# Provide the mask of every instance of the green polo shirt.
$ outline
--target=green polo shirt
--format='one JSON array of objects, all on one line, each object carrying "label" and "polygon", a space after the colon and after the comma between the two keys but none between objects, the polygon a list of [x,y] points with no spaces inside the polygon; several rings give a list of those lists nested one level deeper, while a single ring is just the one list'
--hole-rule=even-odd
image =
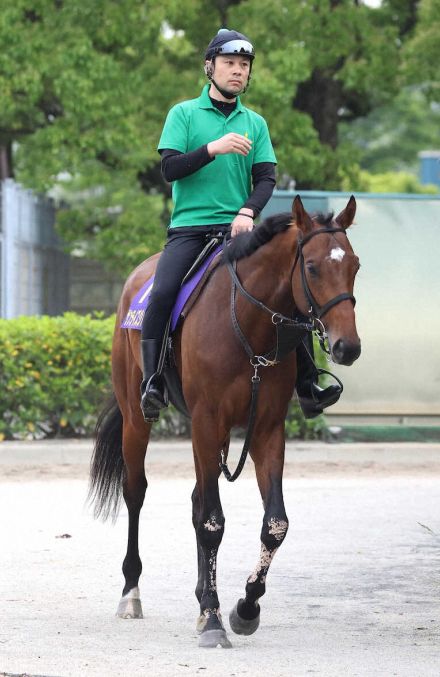
[{"label": "green polo shirt", "polygon": [[172,194],[174,205],[170,227],[209,225],[230,223],[252,192],[251,170],[254,164],[264,162],[277,163],[267,125],[263,117],[244,106],[238,97],[236,108],[227,118],[212,104],[208,92],[210,85],[204,87],[201,97],[176,104],[168,113],[157,150],[168,148],[184,153],[192,151],[231,132],[247,135],[253,142],[251,150],[247,157],[237,154],[217,155],[213,161],[191,175],[172,182]]}]

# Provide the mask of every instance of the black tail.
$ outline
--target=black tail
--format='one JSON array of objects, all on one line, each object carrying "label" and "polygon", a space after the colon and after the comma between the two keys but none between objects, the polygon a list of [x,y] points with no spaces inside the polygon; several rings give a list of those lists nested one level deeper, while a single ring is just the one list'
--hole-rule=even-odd
[{"label": "black tail", "polygon": [[116,519],[120,505],[122,484],[124,477],[125,469],[122,452],[122,425],[123,421],[121,412],[114,394],[99,416],[95,431],[95,443],[91,461],[89,495],[89,501],[95,504],[94,511],[95,518],[101,517],[105,522],[111,515],[112,521]]}]

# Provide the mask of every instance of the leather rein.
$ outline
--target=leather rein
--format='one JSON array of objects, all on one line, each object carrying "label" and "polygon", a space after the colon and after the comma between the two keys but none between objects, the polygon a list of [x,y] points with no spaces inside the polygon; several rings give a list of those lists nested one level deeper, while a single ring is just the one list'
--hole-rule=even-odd
[{"label": "leather rein", "polygon": [[[291,351],[295,349],[307,332],[315,331],[318,337],[321,348],[329,354],[329,350],[325,345],[327,334],[321,318],[333,307],[344,300],[349,300],[355,305],[356,301],[354,296],[347,292],[342,293],[331,299],[322,306],[318,304],[311,291],[306,277],[303,247],[314,237],[321,234],[329,234],[340,232],[345,233],[345,229],[338,227],[325,227],[311,232],[304,237],[298,237],[296,254],[290,275],[291,282],[296,267],[299,261],[303,291],[309,305],[308,320],[304,321],[297,318],[288,317],[270,308],[250,294],[243,286],[237,274],[236,267],[236,260],[232,262],[228,256],[228,249],[226,245],[226,237],[223,243],[223,251],[226,258],[226,264],[231,277],[231,318],[234,330],[247,355],[254,370],[254,374],[251,378],[251,403],[246,435],[240,458],[235,471],[231,473],[228,468],[224,449],[221,450],[221,459],[219,466],[227,480],[231,482],[236,480],[242,471],[250,446],[255,422],[259,389],[261,379],[258,372],[260,367],[274,366]],[[276,330],[276,347],[264,355],[257,355],[253,350],[249,342],[241,329],[236,314],[236,290],[250,302],[269,314]]]}]

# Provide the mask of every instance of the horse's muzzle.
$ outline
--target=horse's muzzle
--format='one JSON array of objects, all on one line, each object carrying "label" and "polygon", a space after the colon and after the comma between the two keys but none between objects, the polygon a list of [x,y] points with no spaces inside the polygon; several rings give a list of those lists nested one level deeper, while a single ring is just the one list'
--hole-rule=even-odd
[{"label": "horse's muzzle", "polygon": [[360,341],[355,342],[347,341],[343,339],[338,339],[332,347],[331,354],[333,361],[338,364],[349,366],[361,355],[361,346]]}]

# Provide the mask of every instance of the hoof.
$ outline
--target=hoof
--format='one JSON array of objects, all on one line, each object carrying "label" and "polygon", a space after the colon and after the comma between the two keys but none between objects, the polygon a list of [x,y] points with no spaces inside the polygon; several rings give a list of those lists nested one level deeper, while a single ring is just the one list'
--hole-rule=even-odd
[{"label": "hoof", "polygon": [[121,598],[119,603],[116,615],[118,617],[126,619],[139,619],[143,618],[142,607],[139,592],[139,588],[134,588]]},{"label": "hoof", "polygon": [[232,645],[228,638],[224,629],[213,629],[211,630],[206,630],[201,633],[199,641],[199,647],[204,648],[216,648],[218,645],[222,648],[232,648]]},{"label": "hoof", "polygon": [[260,620],[260,613],[258,607],[258,615],[253,619],[248,620],[241,617],[238,613],[238,607],[241,601],[240,599],[230,613],[229,618],[230,627],[235,634],[247,635],[251,635],[256,631],[259,626]]}]

